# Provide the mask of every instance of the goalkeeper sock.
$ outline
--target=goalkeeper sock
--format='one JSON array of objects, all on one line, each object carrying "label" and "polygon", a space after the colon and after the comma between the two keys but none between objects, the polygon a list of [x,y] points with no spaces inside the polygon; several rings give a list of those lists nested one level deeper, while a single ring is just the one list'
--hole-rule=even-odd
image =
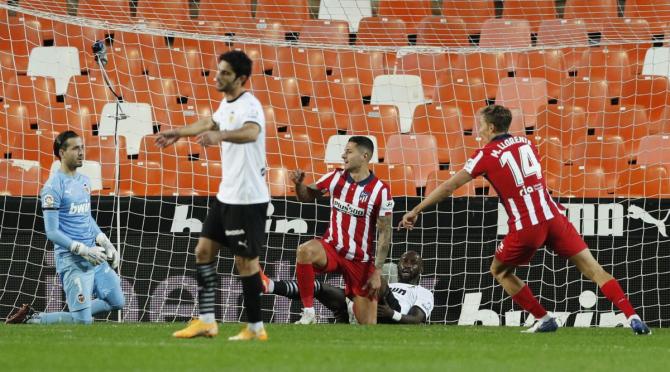
[{"label": "goalkeeper sock", "polygon": [[[298,288],[298,282],[294,280],[290,280],[286,281],[280,281],[274,282],[274,289],[271,293],[295,299],[301,298],[299,297],[300,292]],[[317,296],[321,291],[322,285],[320,281],[314,280],[314,296]]]},{"label": "goalkeeper sock", "polygon": [[198,298],[199,302],[199,311],[200,315],[209,314],[215,315],[215,290],[217,277],[216,266],[216,261],[210,263],[197,265]]},{"label": "goalkeeper sock", "polygon": [[296,266],[296,274],[298,286],[300,293],[301,300],[304,308],[313,308],[314,292],[314,282],[315,276],[312,264],[305,264],[297,263]]},{"label": "goalkeeper sock", "polygon": [[600,288],[604,295],[618,308],[625,314],[626,318],[630,318],[632,316],[636,314],[636,313],[631,304],[627,298],[621,287],[616,279],[612,278],[612,279],[603,284],[604,285]]},{"label": "goalkeeper sock", "polygon": [[92,301],[91,306],[91,311],[92,315],[94,315],[105,312],[109,312],[112,311],[112,306],[104,300],[96,299]]},{"label": "goalkeeper sock", "polygon": [[247,313],[248,323],[255,323],[262,322],[261,309],[261,295],[263,292],[263,287],[260,275],[257,271],[255,274],[241,278],[243,291],[244,302]]},{"label": "goalkeeper sock", "polygon": [[535,297],[530,289],[527,284],[523,287],[516,295],[512,296],[512,300],[518,304],[521,308],[530,313],[538,320],[542,319],[548,313]]}]

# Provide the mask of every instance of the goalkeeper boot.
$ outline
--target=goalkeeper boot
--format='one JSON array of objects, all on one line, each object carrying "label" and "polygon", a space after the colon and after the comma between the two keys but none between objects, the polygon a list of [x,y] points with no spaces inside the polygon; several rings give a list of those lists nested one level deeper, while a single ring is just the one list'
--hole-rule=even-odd
[{"label": "goalkeeper boot", "polygon": [[234,336],[228,338],[229,341],[249,341],[254,340],[263,341],[267,341],[268,337],[267,333],[263,327],[258,331],[252,331],[247,325],[241,332]]},{"label": "goalkeeper boot", "polygon": [[526,330],[522,331],[522,333],[541,333],[556,332],[559,327],[558,323],[555,318],[552,317],[544,321],[538,320],[533,326]]},{"label": "goalkeeper boot", "polygon": [[649,327],[642,321],[638,315],[634,315],[629,318],[629,323],[631,328],[636,335],[651,335],[651,331]]},{"label": "goalkeeper boot", "polygon": [[173,337],[180,338],[192,338],[201,336],[208,337],[214,337],[218,335],[218,326],[217,322],[206,323],[199,319],[195,318],[188,322],[187,327],[181,330],[177,331],[173,333]]},{"label": "goalkeeper boot", "polygon": [[5,324],[23,324],[28,322],[35,313],[31,306],[27,304],[23,304],[14,314],[10,316],[6,319]]},{"label": "goalkeeper boot", "polygon": [[301,317],[298,321],[295,322],[295,324],[315,324],[316,322],[316,317],[314,308],[310,308],[304,308]]}]

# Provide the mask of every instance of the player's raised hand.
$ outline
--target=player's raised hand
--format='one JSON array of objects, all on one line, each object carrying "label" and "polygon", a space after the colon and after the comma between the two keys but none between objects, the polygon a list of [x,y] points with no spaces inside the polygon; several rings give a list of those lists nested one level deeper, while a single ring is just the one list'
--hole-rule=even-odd
[{"label": "player's raised hand", "polygon": [[158,133],[155,143],[158,147],[163,148],[172,144],[173,144],[178,141],[180,137],[177,131],[175,130],[169,130],[171,131],[162,132]]},{"label": "player's raised hand", "polygon": [[207,146],[218,145],[221,141],[221,131],[215,130],[207,131],[202,133],[197,136],[196,140],[199,144],[203,146]]},{"label": "player's raised hand", "polygon": [[289,176],[290,180],[296,184],[298,184],[302,183],[305,177],[305,173],[301,169],[297,169],[289,172]]},{"label": "player's raised hand", "polygon": [[378,298],[381,286],[381,269],[375,269],[368,279],[368,280],[362,289],[367,291],[369,298]]},{"label": "player's raised hand", "polygon": [[414,227],[418,217],[417,213],[416,213],[412,211],[408,211],[403,217],[398,227],[399,229],[401,228],[405,228],[411,231]]}]

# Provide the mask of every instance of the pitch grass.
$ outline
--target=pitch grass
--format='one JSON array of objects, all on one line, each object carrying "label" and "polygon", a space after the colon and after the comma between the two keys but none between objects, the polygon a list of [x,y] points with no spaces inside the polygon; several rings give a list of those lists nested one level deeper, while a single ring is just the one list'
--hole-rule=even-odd
[{"label": "pitch grass", "polygon": [[229,342],[226,337],[236,333],[241,327],[235,323],[222,325],[217,339],[174,340],[170,335],[184,324],[125,324],[99,323],[92,326],[70,326],[0,325],[0,371],[7,371],[208,371],[402,371],[407,372],[436,371],[627,371],[668,371],[670,359],[670,329],[653,329],[654,335],[647,337],[634,336],[629,329],[583,329],[565,328],[554,334],[520,334],[520,328],[499,327],[411,326],[382,325],[371,327],[340,325],[295,326],[291,325],[268,325],[269,342]]}]

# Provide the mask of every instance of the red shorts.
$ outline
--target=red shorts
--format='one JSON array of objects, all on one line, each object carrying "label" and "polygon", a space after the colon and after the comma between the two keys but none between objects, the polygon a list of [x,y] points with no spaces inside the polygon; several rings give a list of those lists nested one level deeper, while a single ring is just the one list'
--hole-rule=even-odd
[{"label": "red shorts", "polygon": [[343,275],[345,283],[345,295],[348,297],[355,296],[368,297],[368,293],[363,288],[371,274],[375,271],[374,262],[370,261],[366,262],[351,261],[339,255],[334,246],[321,239],[319,240],[324,248],[327,258],[327,263],[325,267],[321,268],[315,268],[316,274],[337,272]]},{"label": "red shorts", "polygon": [[569,258],[580,252],[588,247],[567,217],[560,215],[548,221],[541,222],[536,225],[523,228],[521,231],[512,231],[506,236],[496,250],[495,258],[506,264],[521,265],[528,264],[537,250],[545,244],[557,254],[565,258]]}]

